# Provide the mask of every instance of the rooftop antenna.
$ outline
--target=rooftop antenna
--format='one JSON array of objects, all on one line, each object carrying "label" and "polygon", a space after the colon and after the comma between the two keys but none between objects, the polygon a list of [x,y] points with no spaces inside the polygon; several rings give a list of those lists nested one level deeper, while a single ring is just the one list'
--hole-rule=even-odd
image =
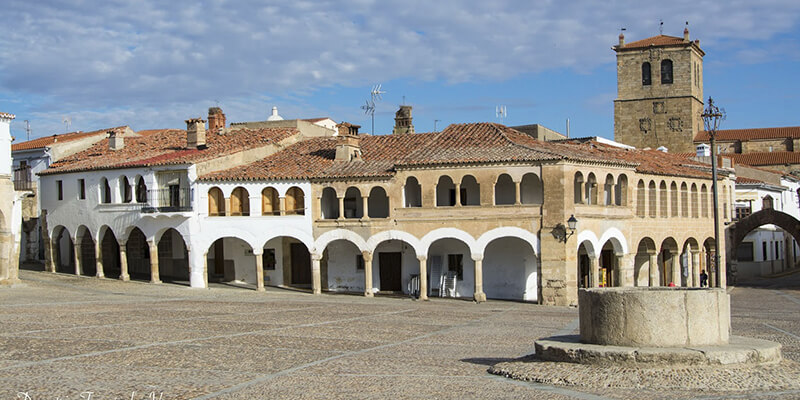
[{"label": "rooftop antenna", "polygon": [[507,109],[505,105],[499,105],[497,106],[496,107],[496,117],[500,119],[502,124],[503,120],[507,117]]},{"label": "rooftop antenna", "polygon": [[438,132],[437,127],[437,123],[442,121],[438,119],[435,119],[434,122],[434,133]]},{"label": "rooftop antenna", "polygon": [[660,23],[659,28],[660,35],[663,35],[663,28],[664,22],[663,24],[663,19],[660,19]]},{"label": "rooftop antenna", "polygon": [[70,131],[71,123],[71,117],[67,116],[65,116],[62,121],[65,125],[65,133],[67,133]]},{"label": "rooftop antenna", "polygon": [[370,90],[371,99],[367,101],[365,105],[360,108],[365,109],[365,114],[371,115],[372,125],[372,129],[371,134],[375,135],[374,121],[374,117],[376,105],[376,102],[382,100],[382,94],[385,94],[387,92],[382,90],[382,84],[377,84],[373,86],[371,92]]},{"label": "rooftop antenna", "polygon": [[29,120],[24,120],[24,121],[26,125],[25,130],[26,130],[27,138],[26,140],[30,140],[31,130]]}]

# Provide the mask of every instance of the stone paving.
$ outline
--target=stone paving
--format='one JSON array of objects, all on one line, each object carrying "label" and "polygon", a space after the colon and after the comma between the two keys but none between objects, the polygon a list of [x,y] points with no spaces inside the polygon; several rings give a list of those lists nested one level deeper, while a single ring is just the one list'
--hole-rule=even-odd
[{"label": "stone paving", "polygon": [[[800,389],[749,392],[696,388],[625,389],[551,385],[518,381],[489,374],[487,368],[532,353],[534,339],[577,332],[577,309],[492,300],[482,304],[446,298],[423,302],[405,298],[316,295],[272,288],[263,293],[221,285],[199,290],[171,284],[158,285],[22,270],[25,287],[0,288],[0,399],[24,398],[24,392],[32,399],[78,399],[82,398],[103,399],[132,399],[389,398],[530,398],[534,399],[715,398],[800,398]],[[786,359],[800,362],[800,273],[738,286],[731,291],[733,334],[781,342]]]}]

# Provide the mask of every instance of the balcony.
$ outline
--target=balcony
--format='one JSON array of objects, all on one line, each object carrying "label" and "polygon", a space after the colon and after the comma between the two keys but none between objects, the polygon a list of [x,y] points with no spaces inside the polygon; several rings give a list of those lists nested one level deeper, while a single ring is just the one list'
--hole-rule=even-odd
[{"label": "balcony", "polygon": [[35,191],[35,186],[31,178],[31,170],[30,166],[24,166],[14,170],[13,182],[15,190],[23,191],[24,190],[31,191]]},{"label": "balcony", "polygon": [[192,211],[192,205],[191,198],[192,191],[188,188],[180,188],[178,185],[160,189],[147,190],[147,204],[141,208],[141,213],[176,213]]}]

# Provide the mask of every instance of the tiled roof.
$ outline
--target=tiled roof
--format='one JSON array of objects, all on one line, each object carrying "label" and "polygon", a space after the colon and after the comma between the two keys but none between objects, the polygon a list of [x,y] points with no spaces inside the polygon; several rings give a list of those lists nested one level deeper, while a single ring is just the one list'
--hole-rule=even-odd
[{"label": "tiled roof", "polygon": [[321,117],[317,118],[305,119],[303,120],[311,123],[314,123],[322,121],[327,119],[331,119],[328,117]]},{"label": "tiled roof", "polygon": [[[716,136],[716,140],[723,141],[732,141],[736,140],[743,141],[763,139],[799,138],[800,138],[800,126],[793,127],[758,128],[746,129],[738,129],[718,130]],[[706,131],[700,131],[695,135],[694,142],[707,142],[711,139]]]},{"label": "tiled roof", "polygon": [[0,113],[0,118],[10,119],[14,119],[17,117],[13,114],[1,112]]},{"label": "tiled roof", "polygon": [[122,126],[118,127],[110,128],[87,132],[74,132],[43,137],[19,143],[12,144],[12,151],[28,150],[47,147],[55,143],[71,141],[97,135],[104,135],[109,131],[123,131],[130,128],[126,126]]},{"label": "tiled roof", "polygon": [[685,42],[683,38],[665,35],[658,35],[655,36],[628,43],[621,46],[617,46],[617,50],[627,50],[647,48],[651,46],[661,46],[684,45],[690,42]]},{"label": "tiled roof", "polygon": [[244,129],[232,130],[223,135],[207,133],[206,139],[207,149],[186,149],[187,136],[184,130],[158,130],[139,137],[125,137],[124,148],[117,150],[109,149],[108,138],[96,143],[88,149],[60,160],[44,171],[40,175],[91,170],[196,163],[281,141],[300,132],[293,128],[271,128],[267,129]]},{"label": "tiled roof", "polygon": [[737,176],[736,179],[736,183],[739,184],[764,184],[764,182],[760,180],[745,177]]},{"label": "tiled roof", "polygon": [[703,166],[677,156],[656,151],[629,150],[593,142],[582,143],[568,142],[555,143],[536,140],[525,134],[499,124],[489,123],[452,124],[441,132],[382,136],[360,135],[362,161],[335,161],[335,149],[340,138],[315,138],[298,143],[252,164],[204,175],[199,179],[216,181],[231,180],[292,179],[329,179],[391,176],[397,167],[406,167],[479,163],[525,162],[538,162],[564,159],[635,167],[638,172],[653,174],[708,178],[710,174],[688,165]]},{"label": "tiled roof", "polygon": [[723,154],[721,155],[732,159],[738,164],[742,164],[754,166],[779,165],[794,164],[800,164],[800,153],[792,152],[758,152],[756,153],[734,154]]}]

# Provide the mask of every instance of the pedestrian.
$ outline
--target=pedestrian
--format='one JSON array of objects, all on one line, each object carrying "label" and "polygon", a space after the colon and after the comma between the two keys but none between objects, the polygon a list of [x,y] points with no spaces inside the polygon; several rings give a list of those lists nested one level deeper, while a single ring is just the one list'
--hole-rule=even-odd
[{"label": "pedestrian", "polygon": [[701,287],[705,287],[707,286],[708,276],[705,270],[701,270],[700,277],[700,285]]}]

